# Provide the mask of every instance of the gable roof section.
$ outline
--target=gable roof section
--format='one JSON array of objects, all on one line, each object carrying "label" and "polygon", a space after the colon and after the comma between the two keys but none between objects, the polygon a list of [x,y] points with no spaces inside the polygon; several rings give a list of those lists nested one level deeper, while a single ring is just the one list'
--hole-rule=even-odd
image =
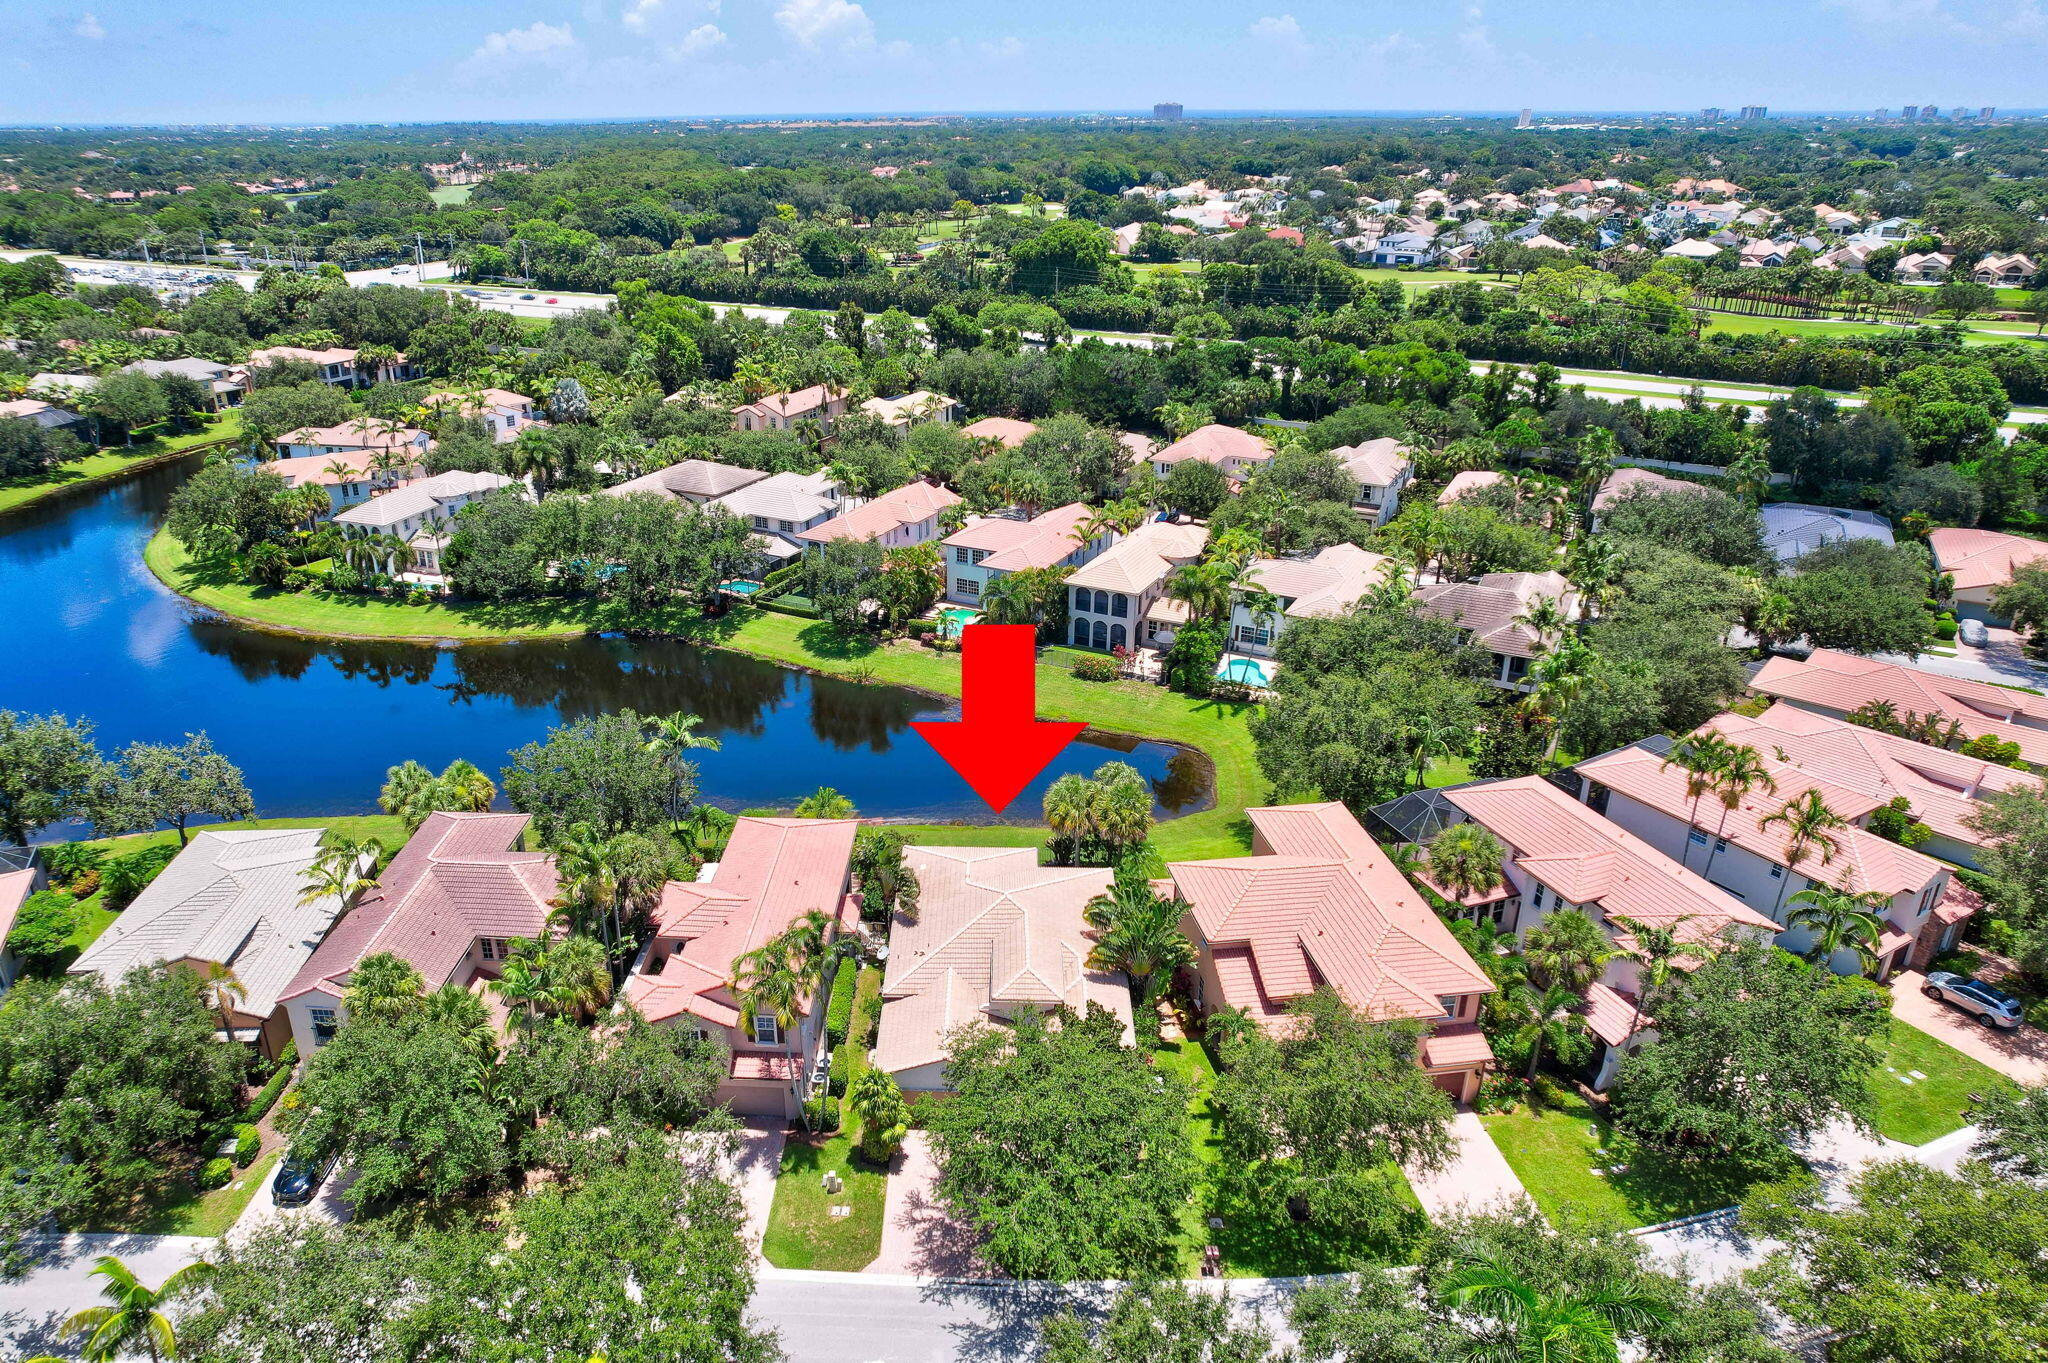
[{"label": "gable roof section", "polygon": [[1428,584],[1415,592],[1415,611],[1431,618],[1447,620],[1471,632],[1474,644],[1495,653],[1532,659],[1544,642],[1533,629],[1517,620],[1542,596],[1555,600],[1568,618],[1577,611],[1577,597],[1562,574],[1553,571],[1542,573],[1496,573],[1483,575],[1475,581]]},{"label": "gable roof section", "polygon": [[1283,613],[1290,618],[1333,617],[1347,611],[1383,577],[1388,558],[1348,544],[1327,547],[1310,559],[1259,559],[1248,565],[1240,580],[1241,587],[1263,589],[1288,601]]},{"label": "gable roof section", "polygon": [[2048,543],[1993,531],[1956,527],[1942,527],[1931,532],[1927,537],[1938,571],[1952,576],[1957,590],[1994,588],[2011,582],[2015,570],[2026,565],[2048,561]]},{"label": "gable roof section", "polygon": [[449,471],[382,493],[337,514],[334,518],[336,522],[371,527],[390,526],[432,512],[443,503],[461,496],[471,496],[520,485],[517,480],[492,472]]},{"label": "gable roof section", "polygon": [[690,459],[648,473],[602,490],[609,496],[624,496],[641,492],[661,493],[679,499],[715,499],[765,480],[770,476],[764,472],[701,459]]},{"label": "gable roof section", "polygon": [[1816,649],[1804,661],[1774,656],[1750,679],[1752,691],[1847,715],[1874,701],[1889,701],[1902,713],[1935,714],[1958,723],[1967,736],[1987,735],[2019,744],[2023,758],[2034,764],[2048,763],[2048,728],[2034,727],[2048,724],[2048,698],[2019,691],[1832,650]]},{"label": "gable roof section", "polygon": [[1242,429],[1214,423],[1204,426],[1173,442],[1152,456],[1155,462],[1170,465],[1189,459],[1197,459],[1217,466],[1230,459],[1261,463],[1271,458],[1271,448],[1263,439]]},{"label": "gable roof section", "polygon": [[1150,521],[1067,578],[1068,585],[1139,595],[1157,586],[1173,568],[1199,557],[1207,538],[1207,527]]},{"label": "gable roof section", "polygon": [[901,529],[933,518],[946,508],[964,500],[952,490],[920,480],[900,487],[871,500],[857,508],[794,535],[796,539],[819,544],[837,540],[875,540]]},{"label": "gable roof section", "polygon": [[1603,481],[1592,502],[1592,509],[1597,512],[1607,509],[1633,489],[1640,487],[1649,489],[1653,493],[1660,494],[1702,490],[1701,485],[1668,477],[1649,469],[1631,466],[1614,469]]},{"label": "gable roof section", "polygon": [[1465,470],[1454,475],[1436,499],[1439,506],[1447,506],[1459,500],[1468,494],[1504,481],[1505,475],[1497,471],[1485,470]]},{"label": "gable roof section", "polygon": [[803,523],[838,507],[836,485],[827,472],[808,473],[782,472],[743,486],[716,499],[716,503],[723,506],[734,515]]},{"label": "gable roof section", "polygon": [[1413,467],[1411,451],[1401,442],[1389,436],[1367,441],[1355,446],[1340,447],[1330,451],[1360,484],[1389,486],[1395,483]]},{"label": "gable roof section", "polygon": [[979,419],[961,427],[963,434],[976,439],[995,439],[1008,448],[1016,448],[1037,431],[1035,423],[1000,416],[992,416]]},{"label": "gable roof section", "polygon": [[1026,522],[1000,517],[984,517],[973,521],[941,542],[947,546],[982,550],[989,553],[980,566],[1000,572],[1050,567],[1076,551],[1083,542],[1074,533],[1093,516],[1093,509],[1084,503],[1077,502],[1049,510]]}]

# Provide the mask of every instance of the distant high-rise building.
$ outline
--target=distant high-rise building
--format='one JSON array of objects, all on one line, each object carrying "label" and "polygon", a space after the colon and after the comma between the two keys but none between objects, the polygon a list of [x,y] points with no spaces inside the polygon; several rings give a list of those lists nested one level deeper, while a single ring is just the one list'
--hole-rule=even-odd
[{"label": "distant high-rise building", "polygon": [[1887,120],[1890,116],[1890,110],[1887,108],[1879,108],[1874,111],[1873,118],[1880,120]]},{"label": "distant high-rise building", "polygon": [[1702,108],[1700,116],[1703,122],[1712,122],[1719,121],[1722,117],[1722,110],[1717,107]]},{"label": "distant high-rise building", "polygon": [[1530,128],[1533,122],[1532,110],[1524,107],[1520,112],[1516,124],[1516,128]]},{"label": "distant high-rise building", "polygon": [[1996,106],[1982,106],[1979,112],[1979,118],[1983,120],[1993,120],[1996,116]]},{"label": "distant high-rise building", "polygon": [[1904,121],[1912,122],[1918,120],[1920,113],[1920,105],[1907,105],[1902,107],[1902,117]]},{"label": "distant high-rise building", "polygon": [[1757,105],[1742,106],[1739,117],[1743,121],[1754,121],[1768,118],[1768,106]]},{"label": "distant high-rise building", "polygon": [[1951,117],[1957,121],[1969,119],[1971,111],[1967,108],[1962,106],[1956,106],[1951,111]]},{"label": "distant high-rise building", "polygon": [[1153,118],[1162,121],[1181,121],[1184,111],[1181,103],[1156,103],[1153,107]]}]

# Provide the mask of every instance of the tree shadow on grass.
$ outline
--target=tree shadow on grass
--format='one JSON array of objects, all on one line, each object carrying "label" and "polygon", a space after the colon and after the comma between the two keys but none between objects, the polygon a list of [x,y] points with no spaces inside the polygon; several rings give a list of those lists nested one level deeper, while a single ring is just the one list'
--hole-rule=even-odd
[{"label": "tree shadow on grass", "polygon": [[1286,1277],[1352,1271],[1371,1265],[1408,1263],[1427,1221],[1409,1193],[1399,1170],[1390,1166],[1376,1178],[1382,1195],[1368,1218],[1358,1227],[1338,1227],[1293,1219],[1283,1203],[1254,1200],[1243,1187],[1226,1175],[1221,1178],[1211,1205],[1212,1214],[1223,1219],[1222,1227],[1208,1229],[1229,1272],[1258,1277]]},{"label": "tree shadow on grass", "polygon": [[880,651],[880,646],[872,639],[862,635],[849,636],[840,632],[828,623],[820,621],[805,626],[798,634],[798,640],[808,652],[820,658],[835,661],[859,661],[871,658]]}]

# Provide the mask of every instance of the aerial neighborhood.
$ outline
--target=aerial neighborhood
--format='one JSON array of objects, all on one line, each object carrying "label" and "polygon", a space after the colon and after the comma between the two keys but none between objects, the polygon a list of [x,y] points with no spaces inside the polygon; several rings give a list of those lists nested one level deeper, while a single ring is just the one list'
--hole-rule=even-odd
[{"label": "aerial neighborhood", "polygon": [[[976,1279],[1044,1285],[1016,1321],[1018,1356],[1060,1360],[1502,1358],[1976,1363],[2048,1352],[2048,427],[2048,188],[2038,119],[1982,110],[1555,118],[1199,119],[1168,103],[1144,117],[218,128],[0,130],[0,567],[22,644],[0,668],[0,1158],[0,1304],[53,1302],[33,1339],[91,1360],[369,1357],[755,1360],[872,1357],[966,1318],[944,1293]],[[1080,730],[996,798],[935,728],[981,733],[991,765],[1017,763],[1043,720]],[[819,1324],[820,1273],[836,1292],[904,1292]],[[491,52],[568,49],[543,23]]]}]

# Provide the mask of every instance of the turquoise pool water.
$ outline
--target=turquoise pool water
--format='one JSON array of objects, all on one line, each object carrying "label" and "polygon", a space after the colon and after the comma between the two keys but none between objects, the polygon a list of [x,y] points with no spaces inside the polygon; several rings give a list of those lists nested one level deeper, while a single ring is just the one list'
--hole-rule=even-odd
[{"label": "turquoise pool water", "polygon": [[956,636],[969,624],[976,622],[980,617],[980,611],[964,607],[947,607],[938,612],[941,634],[946,637]]},{"label": "turquoise pool water", "polygon": [[1263,688],[1270,686],[1273,674],[1273,664],[1265,661],[1239,657],[1226,660],[1217,670],[1216,677],[1226,681]]},{"label": "turquoise pool water", "polygon": [[741,580],[728,582],[722,585],[722,590],[729,594],[741,596],[750,596],[762,590],[763,586],[761,582]]}]

